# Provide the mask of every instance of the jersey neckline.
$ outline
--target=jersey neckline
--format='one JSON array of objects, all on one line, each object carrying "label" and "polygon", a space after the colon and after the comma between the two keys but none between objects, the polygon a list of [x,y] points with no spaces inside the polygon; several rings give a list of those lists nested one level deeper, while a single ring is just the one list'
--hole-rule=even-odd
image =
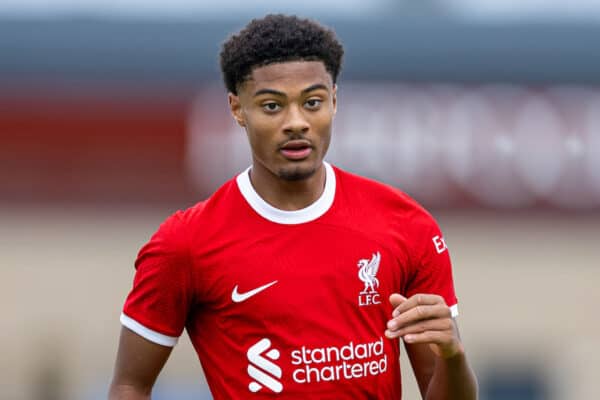
[{"label": "jersey neckline", "polygon": [[325,185],[324,190],[320,197],[310,205],[302,209],[290,211],[278,209],[265,201],[255,190],[250,181],[250,166],[236,177],[236,181],[239,189],[243,197],[254,211],[264,218],[272,222],[289,225],[300,224],[312,221],[320,217],[328,211],[332,205],[334,200],[336,188],[336,180],[335,173],[331,165],[324,161],[323,163],[326,173]]}]

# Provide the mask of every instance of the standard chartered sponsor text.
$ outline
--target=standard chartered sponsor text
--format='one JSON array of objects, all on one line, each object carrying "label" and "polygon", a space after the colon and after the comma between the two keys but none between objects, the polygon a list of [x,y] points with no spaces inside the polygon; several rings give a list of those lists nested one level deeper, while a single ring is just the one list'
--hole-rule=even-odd
[{"label": "standard chartered sponsor text", "polygon": [[299,384],[326,381],[333,381],[345,379],[354,379],[377,375],[383,373],[387,370],[388,363],[387,356],[384,352],[384,345],[383,336],[378,339],[372,342],[356,344],[350,342],[346,345],[338,347],[334,346],[315,348],[308,348],[304,346],[291,352],[292,364],[299,367],[292,372],[293,380]]}]

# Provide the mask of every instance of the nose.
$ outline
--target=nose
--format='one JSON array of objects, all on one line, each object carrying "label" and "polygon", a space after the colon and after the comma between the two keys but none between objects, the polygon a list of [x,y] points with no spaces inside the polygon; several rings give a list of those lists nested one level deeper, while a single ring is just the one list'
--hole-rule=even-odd
[{"label": "nose", "polygon": [[286,134],[302,134],[306,133],[309,129],[309,124],[303,109],[297,105],[293,105],[288,108],[288,112],[284,124],[283,129]]}]

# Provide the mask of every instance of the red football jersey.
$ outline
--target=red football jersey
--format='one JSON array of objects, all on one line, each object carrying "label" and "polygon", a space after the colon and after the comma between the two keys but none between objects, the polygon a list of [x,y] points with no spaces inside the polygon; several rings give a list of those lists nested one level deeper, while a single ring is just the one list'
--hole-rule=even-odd
[{"label": "red football jersey", "polygon": [[457,312],[449,255],[440,230],[431,216],[410,198],[396,189],[343,171],[326,164],[326,184],[322,196],[306,209],[282,212],[267,203],[253,190],[247,170],[224,185],[207,200],[168,218],[139,253],[133,288],[126,301],[121,319],[122,324],[150,341],[173,347],[185,327],[198,354],[214,399],[314,398],[320,399],[400,399],[399,340],[388,340],[383,334],[393,311],[387,297],[394,292],[408,297],[418,293],[441,294],[456,316]]}]

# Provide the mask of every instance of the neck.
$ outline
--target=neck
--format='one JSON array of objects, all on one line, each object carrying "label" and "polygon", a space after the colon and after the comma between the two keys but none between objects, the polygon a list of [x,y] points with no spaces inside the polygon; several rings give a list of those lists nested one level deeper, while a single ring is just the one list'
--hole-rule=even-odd
[{"label": "neck", "polygon": [[286,180],[278,176],[255,162],[250,172],[250,178],[252,185],[261,198],[274,207],[286,211],[293,211],[305,208],[312,204],[322,195],[325,186],[326,172],[324,164],[320,165],[313,175],[305,179],[297,180]]}]

